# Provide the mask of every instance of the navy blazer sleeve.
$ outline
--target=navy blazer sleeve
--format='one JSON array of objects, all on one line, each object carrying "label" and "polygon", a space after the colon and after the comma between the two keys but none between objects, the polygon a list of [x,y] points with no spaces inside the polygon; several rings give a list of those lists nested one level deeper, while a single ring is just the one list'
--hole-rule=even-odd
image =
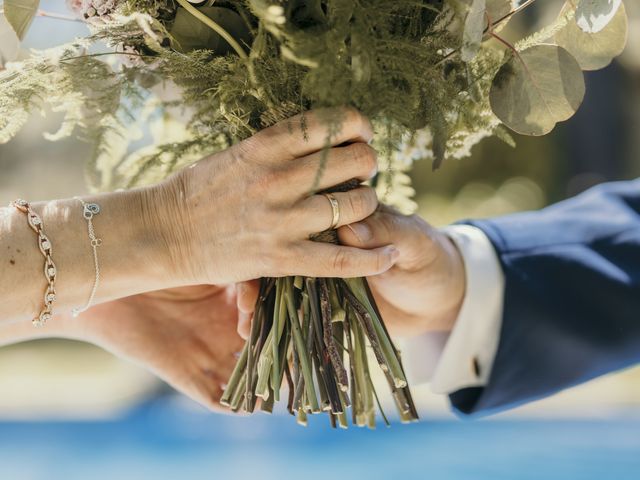
[{"label": "navy blazer sleeve", "polygon": [[505,294],[503,318],[497,355],[486,387],[464,389],[449,395],[453,407],[463,413],[486,413],[537,399],[604,374],[640,363],[640,179],[634,181],[603,184],[580,195],[537,212],[522,213],[494,219],[465,222],[482,229],[494,245],[505,275]]}]

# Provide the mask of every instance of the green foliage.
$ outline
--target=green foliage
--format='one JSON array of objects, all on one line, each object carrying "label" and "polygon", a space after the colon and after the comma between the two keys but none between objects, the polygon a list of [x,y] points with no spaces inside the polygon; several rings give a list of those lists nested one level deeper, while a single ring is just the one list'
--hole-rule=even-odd
[{"label": "green foliage", "polygon": [[[551,117],[548,109],[535,107],[540,96],[523,60],[532,57],[530,49],[555,37],[573,19],[566,13],[550,26],[517,44],[510,55],[504,55],[499,43],[486,42],[510,18],[511,0],[280,0],[208,1],[194,13],[192,5],[172,0],[123,0],[118,5],[120,16],[95,26],[90,38],[38,55],[0,74],[0,141],[7,141],[27,121],[27,113],[47,107],[66,112],[58,137],[73,132],[96,142],[94,188],[110,188],[135,185],[156,180],[201,154],[214,152],[294,114],[313,108],[352,105],[371,118],[377,128],[376,145],[383,153],[380,184],[401,184],[390,178],[408,169],[396,152],[411,149],[413,159],[427,158],[437,167],[447,158],[463,158],[480,139],[495,134],[507,138],[491,108],[489,93],[505,125],[527,133],[541,134],[576,110],[578,94],[571,97],[570,110]],[[177,102],[157,99],[158,88],[174,84],[180,91],[180,107],[189,112],[184,136],[125,158],[131,125],[142,124],[135,110],[152,104],[161,117],[169,117]],[[107,44],[119,54],[101,57],[86,53],[91,45]],[[542,128],[522,129],[535,110]],[[340,118],[327,118],[330,133],[340,128]],[[523,95],[503,87],[516,84]],[[234,47],[224,39],[233,37]]]}]

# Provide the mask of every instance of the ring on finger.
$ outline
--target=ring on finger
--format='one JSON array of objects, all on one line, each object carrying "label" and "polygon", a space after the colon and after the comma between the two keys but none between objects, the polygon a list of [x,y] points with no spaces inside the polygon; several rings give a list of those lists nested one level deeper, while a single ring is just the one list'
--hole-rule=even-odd
[{"label": "ring on finger", "polygon": [[334,196],[333,194],[329,193],[322,194],[329,200],[332,210],[332,222],[329,230],[335,229],[339,222],[340,218],[340,209],[338,200]]}]

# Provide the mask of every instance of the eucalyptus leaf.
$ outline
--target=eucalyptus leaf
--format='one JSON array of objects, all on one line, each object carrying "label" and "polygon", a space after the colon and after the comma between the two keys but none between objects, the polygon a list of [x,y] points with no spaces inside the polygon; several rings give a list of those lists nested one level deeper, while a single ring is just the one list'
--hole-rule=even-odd
[{"label": "eucalyptus leaf", "polygon": [[568,119],[577,111],[584,97],[585,89],[584,77],[578,63],[567,50],[559,46],[542,44],[514,54],[500,69],[493,81],[490,93],[490,101],[493,111],[502,122],[517,133],[537,136],[549,133],[557,123]]},{"label": "eucalyptus leaf", "polygon": [[[621,4],[612,20],[603,29],[596,33],[586,33],[574,22],[569,22],[555,36],[556,43],[570,52],[576,59],[583,70],[597,70],[605,67],[610,64],[612,60],[623,52],[627,42],[628,20],[624,4]],[[573,7],[570,2],[566,2],[560,14],[561,16],[566,15]]]},{"label": "eucalyptus leaf", "polygon": [[[224,55],[233,51],[226,41],[216,32],[183,8],[179,8],[170,32],[176,43],[175,48],[184,53],[200,49],[209,49],[220,55]],[[245,23],[237,13],[230,9],[222,7],[203,7],[198,10],[217,23],[227,31],[232,37],[241,42],[248,42],[249,33]]]},{"label": "eucalyptus leaf", "polygon": [[0,69],[8,62],[14,61],[18,56],[20,47],[20,43],[16,33],[8,22],[3,14],[0,14]]},{"label": "eucalyptus leaf", "polygon": [[39,5],[39,0],[5,0],[3,6],[6,19],[16,33],[19,39],[23,39],[32,21],[37,13]]},{"label": "eucalyptus leaf", "polygon": [[604,29],[607,25],[614,17],[623,0],[580,0],[577,6],[576,15],[576,22],[580,29],[588,33],[596,33]]},{"label": "eucalyptus leaf", "polygon": [[486,9],[486,0],[473,0],[466,17],[463,34],[463,44],[461,48],[461,57],[463,61],[468,62],[474,59],[480,49],[486,22],[485,17]]}]

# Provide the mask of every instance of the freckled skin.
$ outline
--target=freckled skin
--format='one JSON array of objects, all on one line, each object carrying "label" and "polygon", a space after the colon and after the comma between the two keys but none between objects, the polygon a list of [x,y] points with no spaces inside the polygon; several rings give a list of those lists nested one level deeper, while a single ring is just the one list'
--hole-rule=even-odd
[{"label": "freckled skin", "polygon": [[16,265],[14,264],[16,263],[14,259],[10,259],[9,263],[12,265]]}]

